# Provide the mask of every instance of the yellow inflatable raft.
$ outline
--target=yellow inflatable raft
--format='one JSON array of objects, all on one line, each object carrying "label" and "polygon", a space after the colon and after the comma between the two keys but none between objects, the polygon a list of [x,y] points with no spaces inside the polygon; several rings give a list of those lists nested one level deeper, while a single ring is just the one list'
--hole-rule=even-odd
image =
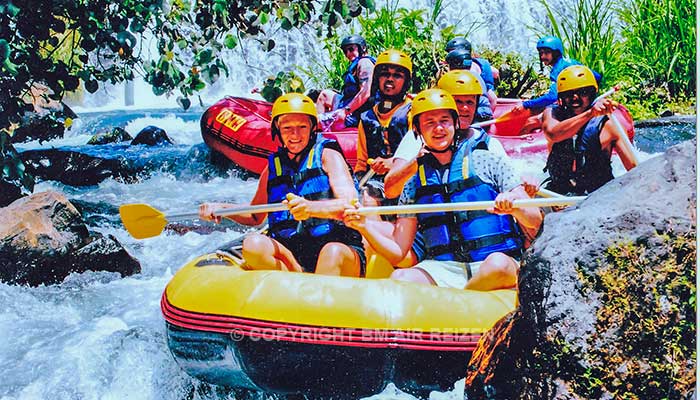
[{"label": "yellow inflatable raft", "polygon": [[[515,307],[516,292],[512,290],[484,292],[447,289],[379,279],[333,277],[275,271],[244,271],[238,257],[219,253],[205,255],[190,262],[175,274],[162,296],[162,311],[166,321],[168,345],[175,359],[187,373],[202,380],[219,385],[280,393],[302,393],[316,397],[330,396],[355,398],[380,392],[388,382],[393,382],[402,390],[418,394],[433,390],[447,390],[465,374],[468,361],[481,335]],[[389,271],[368,270],[368,276],[380,277]]]}]

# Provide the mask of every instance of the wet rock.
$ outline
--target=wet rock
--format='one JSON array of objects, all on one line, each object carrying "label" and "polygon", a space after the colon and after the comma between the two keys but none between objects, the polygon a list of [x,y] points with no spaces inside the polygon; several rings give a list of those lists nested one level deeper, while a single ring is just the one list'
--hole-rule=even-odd
[{"label": "wet rock", "polygon": [[38,140],[41,142],[63,137],[65,128],[63,119],[57,117],[56,113],[52,113],[41,115],[37,113],[30,112],[25,114],[19,127],[14,131],[12,139],[13,143],[19,143],[34,140]]},{"label": "wet rock", "polygon": [[110,143],[115,143],[132,140],[133,139],[129,134],[129,133],[122,128],[116,127],[109,132],[104,132],[96,134],[86,143],[89,145],[98,145]]},{"label": "wet rock", "polygon": [[9,283],[34,285],[58,283],[72,272],[97,271],[117,272],[124,276],[140,273],[141,268],[139,262],[130,255],[112,235],[104,236],[99,233],[89,232],[77,209],[61,194],[54,192],[42,192],[16,201],[7,207],[0,209],[0,257],[3,261],[0,267],[0,281]]},{"label": "wet rock", "polygon": [[0,207],[4,207],[23,196],[30,194],[34,186],[34,180],[32,176],[26,173],[26,168],[18,152],[10,142],[10,138],[7,134],[0,132]]},{"label": "wet rock", "polygon": [[648,160],[636,168],[593,193],[577,207],[547,215],[541,235],[527,252],[519,276],[519,308],[496,324],[492,331],[482,337],[468,367],[465,392],[469,399],[599,399],[616,398],[625,393],[635,398],[687,398],[695,387],[695,326],[696,158],[696,141],[692,140],[670,148],[665,154]]},{"label": "wet rock", "polygon": [[135,139],[131,143],[131,145],[145,144],[150,146],[166,144],[172,144],[173,142],[168,136],[165,130],[161,128],[154,126],[147,126],[140,131],[137,135]]},{"label": "wet rock", "polygon": [[89,155],[84,153],[59,149],[42,149],[40,150],[29,150],[21,153],[21,157],[27,167],[28,171],[39,180],[51,180],[58,181],[71,186],[87,186],[96,185],[106,179],[112,177],[119,181],[131,182],[136,173],[124,158],[102,158]]}]

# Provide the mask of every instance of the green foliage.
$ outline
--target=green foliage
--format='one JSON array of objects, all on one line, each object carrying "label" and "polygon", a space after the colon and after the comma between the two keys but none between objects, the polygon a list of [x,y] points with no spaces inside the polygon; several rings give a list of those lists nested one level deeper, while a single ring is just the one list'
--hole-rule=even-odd
[{"label": "green foliage", "polygon": [[273,102],[280,96],[285,93],[303,93],[305,89],[302,79],[292,72],[280,72],[275,76],[268,77],[265,81],[263,87],[260,91],[261,96],[268,102]]},{"label": "green foliage", "polygon": [[35,182],[33,176],[25,172],[25,167],[18,153],[14,147],[10,142],[10,137],[8,133],[0,131],[0,181],[3,181],[22,189],[25,194],[32,193]]},{"label": "green foliage", "polygon": [[[575,59],[602,74],[607,82],[614,84],[618,81],[621,75],[621,45],[616,39],[615,25],[614,20],[615,16],[614,5],[616,0],[577,0],[567,9],[554,9],[550,7],[546,0],[540,0],[547,11],[547,16],[552,28],[553,34],[561,38],[565,45],[566,56]],[[568,19],[566,15],[573,15]]]},{"label": "green foliage", "polygon": [[624,90],[617,98],[627,105],[635,118],[645,118],[656,117],[662,111],[668,109],[679,112],[694,113],[694,100],[696,96],[696,27],[695,22],[696,4],[695,0],[577,0],[568,7],[560,9],[551,8],[547,0],[540,0],[546,9],[550,27],[539,30],[540,34],[553,34],[562,38],[568,55],[603,74],[603,89],[620,83]]},{"label": "green foliage", "polygon": [[491,49],[483,49],[478,53],[500,71],[500,79],[496,89],[497,96],[503,98],[519,98],[527,94],[533,95],[540,92],[548,90],[549,84],[549,79],[543,75],[537,73],[533,65],[525,63],[523,57],[517,53],[512,52],[508,53],[504,53],[500,51]]},{"label": "green foliage", "polygon": [[619,14],[621,19],[625,24],[622,33],[625,39],[625,49],[624,62],[627,73],[643,92],[650,87],[661,87],[665,89],[669,98],[674,98],[680,95],[695,97],[696,89],[696,0],[632,0],[621,4]]},{"label": "green foliage", "polygon": [[[262,0],[239,2],[216,0],[190,2],[186,0],[123,0],[119,1],[97,0],[89,1],[9,0],[0,4],[0,129],[10,130],[12,123],[17,123],[26,107],[22,100],[33,82],[45,83],[51,90],[53,99],[60,100],[65,93],[74,91],[82,84],[88,92],[97,91],[100,82],[120,82],[141,73],[157,95],[178,91],[185,99],[228,73],[228,68],[219,56],[222,49],[235,47],[243,36],[258,36],[268,50],[274,47],[274,41],[264,37],[263,24],[276,19],[283,29],[290,29],[313,23],[330,35],[341,22],[348,22],[364,9],[374,9],[370,1],[353,2],[342,0],[311,1],[301,0],[276,1]],[[145,60],[141,43],[146,33],[157,39],[157,56],[152,60]],[[317,14],[320,20],[312,21],[312,16]]]},{"label": "green foliage", "polygon": [[[358,17],[360,32],[367,42],[368,54],[375,56],[387,49],[393,48],[402,51],[411,57],[413,64],[412,91],[419,91],[433,85],[445,55],[444,44],[455,36],[453,25],[439,31],[436,21],[442,10],[442,1],[436,1],[429,15],[425,10],[410,10],[398,7],[398,1],[386,5],[374,13]],[[330,58],[330,66],[317,64],[306,70],[301,68],[299,72],[304,75],[315,85],[334,88],[340,90],[343,84],[343,76],[347,69],[348,62],[339,47],[343,36],[332,36],[325,41],[324,47]]]},{"label": "green foliage", "polygon": [[[597,313],[596,332],[586,364],[590,365],[574,382],[578,394],[586,398],[599,398],[603,389],[620,399],[664,399],[681,398],[695,387],[696,337],[695,319],[696,313],[696,238],[694,232],[683,236],[659,236],[657,243],[634,246],[630,244],[618,245],[607,250],[606,258],[594,275],[583,278],[584,290],[594,290],[602,295],[602,306]],[[612,336],[621,341],[614,347],[608,342]]]}]

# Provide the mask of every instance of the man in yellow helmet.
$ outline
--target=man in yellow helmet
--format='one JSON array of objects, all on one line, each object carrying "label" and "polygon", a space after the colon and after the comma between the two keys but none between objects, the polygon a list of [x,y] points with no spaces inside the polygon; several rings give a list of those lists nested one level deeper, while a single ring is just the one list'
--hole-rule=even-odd
[{"label": "man in yellow helmet", "polygon": [[[377,177],[383,177],[388,171],[391,166],[391,160],[401,140],[408,130],[408,114],[410,110],[410,100],[406,99],[406,94],[411,86],[412,63],[409,56],[397,50],[390,49],[381,53],[378,57],[374,68],[371,93],[376,93],[376,103],[372,108],[361,114],[358,130],[357,153],[357,163],[354,169],[356,175],[363,176],[371,167],[375,172]],[[374,161],[371,166],[366,163],[371,157]]]},{"label": "man in yellow helmet", "polygon": [[[242,224],[254,226],[259,225],[268,217],[269,228],[267,235],[254,233],[247,236],[243,243],[242,253],[247,267],[251,269],[271,269],[332,275],[359,276],[364,274],[365,259],[361,236],[358,232],[347,227],[341,222],[343,211],[357,196],[350,169],[337,142],[317,135],[317,113],[313,101],[305,95],[290,93],[277,98],[272,109],[272,135],[280,137],[282,147],[270,156],[268,165],[262,172],[251,205],[282,202],[288,206],[288,210],[263,214],[234,215],[227,218]],[[200,206],[201,219],[220,221],[220,217],[214,217],[212,213],[218,209],[235,207],[234,205],[218,203],[207,203]]]},{"label": "man in yellow helmet", "polygon": [[[450,93],[456,102],[459,122],[456,132],[456,140],[468,140],[471,148],[482,148],[501,155],[506,156],[505,150],[498,140],[489,136],[483,129],[470,127],[475,118],[479,101],[482,96],[482,86],[478,78],[470,71],[462,69],[456,69],[448,72],[439,79],[437,87]],[[412,171],[409,167],[410,163],[414,163],[419,155],[422,144],[420,140],[420,135],[416,134],[413,138],[406,137],[396,152],[390,171],[385,178],[385,191],[387,198],[398,198],[406,181],[411,177]]]},{"label": "man in yellow helmet", "polygon": [[608,119],[608,115],[618,107],[618,103],[606,98],[593,102],[597,95],[598,85],[593,72],[585,66],[575,65],[566,68],[559,75],[557,81],[558,104],[546,109],[543,115],[543,130],[548,141],[550,152],[545,170],[549,172],[550,179],[547,188],[561,194],[587,194],[597,189],[614,178],[612,173],[611,160],[612,150],[616,151],[627,171],[636,166],[633,150],[627,145],[627,141]]},{"label": "man in yellow helmet", "polygon": [[467,140],[458,141],[455,136],[458,122],[457,104],[449,93],[441,89],[428,89],[414,97],[412,108],[414,130],[423,137],[427,153],[419,158],[414,168],[414,175],[404,188],[399,204],[427,204],[495,200],[495,208],[486,212],[460,212],[399,215],[392,235],[388,236],[378,229],[375,221],[364,218],[352,208],[346,209],[344,221],[351,227],[360,231],[378,252],[392,263],[402,259],[410,249],[417,231],[422,233],[426,249],[426,259],[412,268],[395,270],[392,279],[447,287],[486,290],[515,287],[524,238],[521,231],[534,237],[543,219],[539,209],[533,208],[520,209],[512,207],[515,199],[529,198],[514,171],[502,156],[482,149],[472,149]]}]

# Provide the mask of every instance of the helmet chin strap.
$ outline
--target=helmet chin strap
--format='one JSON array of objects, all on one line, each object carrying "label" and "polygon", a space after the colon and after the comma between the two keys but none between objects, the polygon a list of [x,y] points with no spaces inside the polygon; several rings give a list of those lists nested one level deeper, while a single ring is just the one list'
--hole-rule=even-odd
[{"label": "helmet chin strap", "polygon": [[430,147],[426,145],[425,148],[431,152],[440,154],[450,152],[448,151],[453,151],[454,147],[454,141],[451,145],[446,148],[442,150],[438,150]]},{"label": "helmet chin strap", "polygon": [[380,93],[379,100],[377,104],[380,112],[385,113],[389,111],[394,108],[398,104],[404,101],[405,94],[403,93],[393,96],[386,96]]}]

